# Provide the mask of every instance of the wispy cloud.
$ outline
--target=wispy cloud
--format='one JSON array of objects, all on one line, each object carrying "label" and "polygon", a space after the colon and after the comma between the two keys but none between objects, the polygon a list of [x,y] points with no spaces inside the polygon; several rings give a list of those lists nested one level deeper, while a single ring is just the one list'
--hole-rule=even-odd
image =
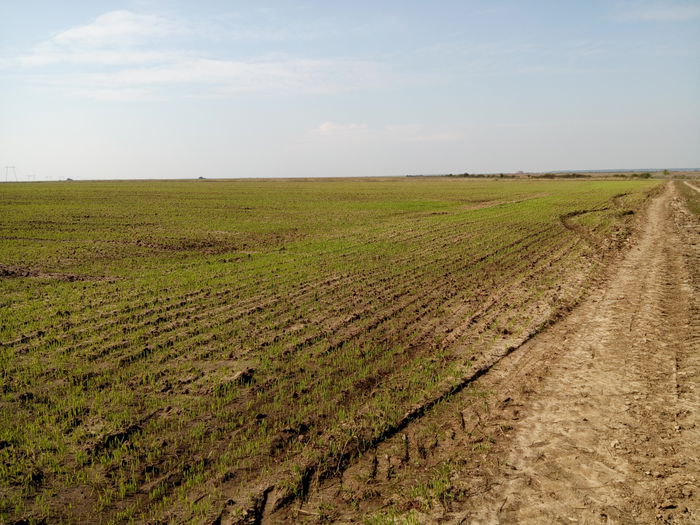
[{"label": "wispy cloud", "polygon": [[[171,96],[218,97],[245,92],[285,94],[341,92],[379,86],[386,82],[389,75],[380,63],[364,60],[287,57],[235,59],[213,58],[194,50],[208,38],[179,20],[123,10],[105,13],[88,24],[74,27],[58,33],[38,44],[28,53],[8,61],[18,68],[40,73],[50,66],[58,75],[32,75],[35,81],[44,81],[73,95],[103,100],[132,100]],[[183,47],[172,47],[176,41]]]},{"label": "wispy cloud", "polygon": [[154,44],[163,45],[164,39],[189,35],[192,31],[185,23],[172,19],[123,10],[104,13],[88,24],[73,27],[58,33],[39,43],[29,53],[15,58],[18,65],[32,67],[38,67],[61,64],[76,66],[76,65],[112,66],[155,63],[171,60],[182,55],[182,51],[175,51],[164,49],[154,49]]},{"label": "wispy cloud", "polygon": [[632,2],[624,2],[619,5],[615,12],[615,17],[619,19],[626,20],[657,21],[685,21],[694,20],[700,18],[700,3],[696,1],[692,2],[685,1],[663,0],[639,0]]},{"label": "wispy cloud", "polygon": [[186,24],[180,21],[155,15],[135,13],[126,9],[104,13],[88,24],[74,27],[57,34],[50,39],[51,43],[60,46],[78,47],[89,46],[103,46],[108,45],[140,42],[146,39],[160,38],[189,33],[190,29]]}]

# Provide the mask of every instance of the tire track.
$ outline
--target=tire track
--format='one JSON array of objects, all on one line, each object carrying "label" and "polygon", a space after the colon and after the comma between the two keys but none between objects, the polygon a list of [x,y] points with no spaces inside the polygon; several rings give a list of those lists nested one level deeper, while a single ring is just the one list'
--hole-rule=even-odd
[{"label": "tire track", "polygon": [[455,521],[466,523],[541,523],[545,522],[616,523],[697,523],[700,518],[700,498],[692,489],[700,475],[698,419],[700,400],[697,384],[700,373],[697,351],[698,323],[698,283],[691,280],[689,261],[697,257],[698,244],[684,244],[671,219],[678,214],[676,188],[671,185],[650,206],[648,220],[636,246],[615,271],[606,290],[587,303],[564,322],[528,344],[526,362],[502,364],[497,372],[500,384],[524,385],[522,380],[549,359],[549,369],[536,392],[528,396],[526,390],[511,386],[501,394],[518,400],[522,404],[513,440],[507,446],[507,469],[491,481],[496,487],[485,495],[469,502],[469,510]]}]

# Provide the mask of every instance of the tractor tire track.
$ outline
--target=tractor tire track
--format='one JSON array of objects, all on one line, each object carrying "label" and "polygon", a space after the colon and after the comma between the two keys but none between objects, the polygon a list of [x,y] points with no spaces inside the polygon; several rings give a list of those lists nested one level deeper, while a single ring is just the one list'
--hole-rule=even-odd
[{"label": "tractor tire track", "polygon": [[[513,433],[499,450],[505,457],[504,466],[489,484],[493,489],[467,502],[467,510],[453,520],[457,523],[698,523],[700,519],[700,495],[696,489],[700,473],[700,387],[700,357],[698,343],[700,332],[700,293],[695,267],[699,259],[697,219],[683,210],[675,186],[669,183],[662,194],[652,202],[637,244],[614,270],[608,285],[563,322],[534,339],[510,359],[504,360],[490,375],[491,387],[499,388],[499,395],[516,400],[519,406]],[[534,375],[540,374],[540,384],[533,388]]]}]

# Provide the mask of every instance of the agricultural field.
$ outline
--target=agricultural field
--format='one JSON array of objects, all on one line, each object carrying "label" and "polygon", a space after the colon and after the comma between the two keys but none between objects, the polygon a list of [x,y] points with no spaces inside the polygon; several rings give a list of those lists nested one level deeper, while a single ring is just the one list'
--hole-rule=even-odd
[{"label": "agricultural field", "polygon": [[675,184],[683,198],[690,212],[691,212],[697,215],[700,214],[700,178],[697,178],[689,180],[684,180],[676,181]]},{"label": "agricultural field", "polygon": [[659,180],[478,180],[418,177],[382,179],[90,182],[1,184],[0,198],[0,521],[113,523],[193,521],[205,523],[256,522],[263,512],[280,508],[306,494],[311,483],[341,474],[353,461],[456,392],[493,362],[569,311],[582,297],[612,255],[624,245],[639,211],[660,186]]}]

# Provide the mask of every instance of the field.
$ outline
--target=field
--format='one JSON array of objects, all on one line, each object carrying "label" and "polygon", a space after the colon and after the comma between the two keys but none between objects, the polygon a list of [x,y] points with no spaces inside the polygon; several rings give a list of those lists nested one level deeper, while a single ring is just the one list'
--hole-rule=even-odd
[{"label": "field", "polygon": [[0,521],[126,522],[143,520],[221,522],[259,519],[262,511],[281,507],[308,492],[309,484],[338,475],[362,455],[456,392],[498,359],[577,305],[610,256],[624,244],[638,211],[659,186],[659,180],[471,180],[455,178],[397,178],[391,179],[106,182],[1,184],[0,194]]}]

